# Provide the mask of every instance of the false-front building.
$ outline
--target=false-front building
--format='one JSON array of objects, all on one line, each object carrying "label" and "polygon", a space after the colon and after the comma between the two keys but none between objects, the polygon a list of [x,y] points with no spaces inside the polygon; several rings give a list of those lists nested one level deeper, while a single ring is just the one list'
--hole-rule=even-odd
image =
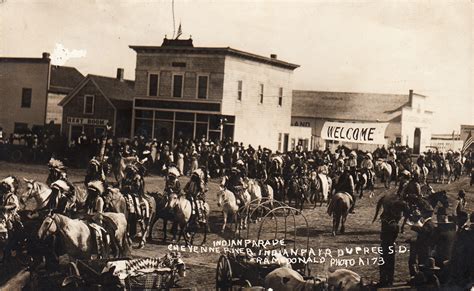
[{"label": "false-front building", "polygon": [[226,47],[194,47],[191,39],[187,40],[165,40],[161,46],[129,46],[137,52],[135,87],[135,95],[133,109],[132,135],[138,135],[175,142],[180,139],[206,138],[212,140],[227,138],[255,146],[259,145],[275,150],[286,151],[290,145],[292,93],[293,87],[293,71],[299,66],[277,59],[277,55],[272,55],[268,58]]}]

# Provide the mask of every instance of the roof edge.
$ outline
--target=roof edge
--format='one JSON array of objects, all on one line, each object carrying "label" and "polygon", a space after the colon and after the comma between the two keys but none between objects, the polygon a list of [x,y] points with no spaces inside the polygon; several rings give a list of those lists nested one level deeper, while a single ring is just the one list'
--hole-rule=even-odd
[{"label": "roof edge", "polygon": [[288,69],[293,70],[301,66],[296,64],[295,64],[276,59],[274,59],[251,53],[231,48],[232,47],[172,47],[150,46],[145,46],[129,45],[129,47],[138,53],[146,51],[165,52],[192,52],[198,54],[212,53],[219,54],[232,55],[272,65]]}]

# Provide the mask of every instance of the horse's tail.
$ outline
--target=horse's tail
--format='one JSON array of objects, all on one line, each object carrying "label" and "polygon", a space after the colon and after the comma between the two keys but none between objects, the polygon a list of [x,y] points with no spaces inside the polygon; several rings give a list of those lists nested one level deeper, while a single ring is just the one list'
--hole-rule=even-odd
[{"label": "horse's tail", "polygon": [[334,208],[334,204],[337,199],[335,199],[337,194],[336,194],[334,198],[330,200],[327,210],[328,215],[331,216],[333,214]]},{"label": "horse's tail", "polygon": [[373,219],[372,223],[375,222],[376,218],[377,220],[378,214],[379,212],[383,202],[384,197],[381,197],[377,203],[375,215]]}]

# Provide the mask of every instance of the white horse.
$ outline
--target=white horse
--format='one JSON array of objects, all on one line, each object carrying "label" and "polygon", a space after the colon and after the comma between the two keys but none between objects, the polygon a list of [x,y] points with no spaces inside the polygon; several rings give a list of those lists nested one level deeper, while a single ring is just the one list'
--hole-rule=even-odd
[{"label": "white horse", "polygon": [[[187,225],[191,217],[192,213],[193,207],[190,201],[183,195],[178,196],[176,193],[170,195],[168,203],[166,208],[173,211],[173,241],[176,241],[176,235],[177,229],[176,225],[180,225],[180,233],[178,239],[179,240],[184,233]],[[200,207],[202,207],[205,216],[209,218],[210,209],[209,204],[205,202],[202,202],[202,200],[198,200],[198,203],[201,203]]]},{"label": "white horse", "polygon": [[389,189],[392,177],[392,166],[384,160],[380,159],[375,162],[375,168],[377,172],[380,176],[383,183],[384,182],[385,189]]},{"label": "white horse", "polygon": [[[93,253],[95,243],[92,237],[91,231],[87,223],[78,219],[72,219],[66,216],[59,214],[52,214],[45,218],[38,231],[38,236],[41,240],[56,233],[61,236],[66,251],[69,256],[76,258],[90,259]],[[126,237],[127,235],[127,222],[125,216],[120,213],[106,213],[103,214],[105,226],[106,221],[115,224],[115,231],[111,235],[112,240],[118,248],[116,255],[119,256],[128,256],[129,254],[128,242]]]},{"label": "white horse", "polygon": [[27,192],[20,197],[20,201],[23,205],[22,209],[28,211],[36,211],[46,207],[51,195],[52,190],[44,183],[33,180],[29,180],[25,178],[22,179],[27,183]]},{"label": "white horse", "polygon": [[[223,224],[221,231],[224,233],[227,222],[228,215],[232,217],[235,225],[237,225],[237,217],[240,208],[249,204],[251,200],[251,197],[247,190],[242,195],[242,201],[244,205],[239,205],[235,196],[232,192],[226,189],[222,189],[217,192],[218,207],[221,207],[224,219]],[[245,216],[241,218],[238,226],[240,230],[247,227],[247,215],[243,215]]]}]

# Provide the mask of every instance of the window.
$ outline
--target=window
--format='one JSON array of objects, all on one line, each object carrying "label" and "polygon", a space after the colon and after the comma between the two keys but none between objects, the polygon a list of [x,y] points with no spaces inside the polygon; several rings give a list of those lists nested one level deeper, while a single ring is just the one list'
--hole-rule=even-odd
[{"label": "window", "polygon": [[183,87],[183,75],[173,75],[173,82],[172,86],[173,90],[173,97],[182,97]]},{"label": "window", "polygon": [[85,95],[84,98],[84,114],[94,114],[94,96],[92,95]]},{"label": "window", "polygon": [[283,96],[283,89],[281,86],[279,89],[278,105],[281,106],[282,106]]},{"label": "window", "polygon": [[32,89],[30,88],[23,88],[22,90],[22,94],[21,107],[24,108],[29,108],[31,107]]},{"label": "window", "polygon": [[264,92],[264,85],[262,84],[260,84],[260,94],[259,92],[260,98],[260,104],[263,104]]},{"label": "window", "polygon": [[238,101],[241,101],[242,99],[242,90],[243,84],[242,80],[239,80],[238,83],[237,98]]},{"label": "window", "polygon": [[151,74],[149,74],[148,87],[148,96],[158,96],[158,83],[159,75],[155,73]]},{"label": "window", "polygon": [[281,151],[282,141],[282,133],[279,133],[278,136],[278,151]]},{"label": "window", "polygon": [[207,76],[198,76],[198,88],[197,92],[198,96],[196,96],[200,99],[206,99],[208,96],[208,83],[209,77]]}]

